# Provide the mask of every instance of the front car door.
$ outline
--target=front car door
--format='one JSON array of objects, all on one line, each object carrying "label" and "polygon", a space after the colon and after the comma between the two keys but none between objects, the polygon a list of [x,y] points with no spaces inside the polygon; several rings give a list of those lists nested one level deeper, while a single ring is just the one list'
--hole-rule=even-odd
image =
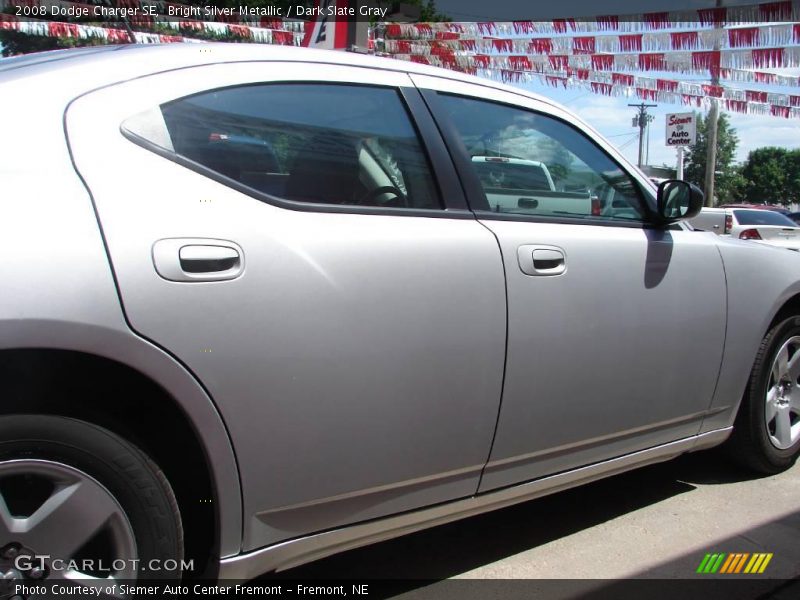
[{"label": "front car door", "polygon": [[[505,344],[505,292],[501,258],[494,238],[467,210],[449,158],[418,93],[405,73],[330,65],[267,62],[211,65],[164,73],[99,90],[73,102],[65,122],[76,165],[93,195],[130,327],[173,354],[198,376],[217,404],[231,436],[240,470],[245,518],[244,551],[313,532],[474,494],[491,445],[499,404]],[[423,119],[416,128],[411,113]]]},{"label": "front car door", "polygon": [[[494,445],[480,489],[484,491],[593,463],[696,434],[710,404],[720,366],[725,332],[726,287],[722,263],[713,235],[694,232],[677,225],[665,229],[650,226],[647,205],[654,206],[653,192],[643,177],[624,167],[625,160],[567,113],[544,102],[492,88],[414,75],[448,140],[478,219],[497,236],[505,264],[508,293],[508,350],[502,406]],[[544,164],[550,177],[539,176]]]}]

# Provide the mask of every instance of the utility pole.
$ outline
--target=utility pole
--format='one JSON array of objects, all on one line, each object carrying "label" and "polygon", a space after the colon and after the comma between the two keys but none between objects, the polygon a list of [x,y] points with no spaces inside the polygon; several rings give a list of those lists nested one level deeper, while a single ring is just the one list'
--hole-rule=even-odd
[{"label": "utility pole", "polygon": [[[707,116],[706,127],[706,138],[707,146],[706,167],[704,183],[705,206],[714,206],[715,180],[716,166],[718,123],[719,108],[717,99],[713,97],[710,100],[710,108]],[[719,69],[712,64],[710,70],[710,82],[712,86],[719,86]],[[720,48],[718,40],[713,47],[715,51],[719,51]],[[722,0],[716,0],[715,4],[718,8],[722,6]]]},{"label": "utility pole", "polygon": [[646,104],[643,102],[639,104],[629,104],[627,105],[638,109],[638,114],[634,116],[632,124],[639,127],[639,142],[638,161],[637,166],[641,169],[644,163],[644,133],[648,123],[653,120],[654,116],[647,114],[647,108],[658,106],[654,104]]},{"label": "utility pole", "polygon": [[[716,99],[712,98],[706,124],[706,136],[707,146],[706,167],[704,184],[705,202],[705,206],[713,206],[714,202],[716,161],[717,148],[718,110],[718,105]],[[717,85],[714,82],[715,77],[712,77],[712,85]]]}]

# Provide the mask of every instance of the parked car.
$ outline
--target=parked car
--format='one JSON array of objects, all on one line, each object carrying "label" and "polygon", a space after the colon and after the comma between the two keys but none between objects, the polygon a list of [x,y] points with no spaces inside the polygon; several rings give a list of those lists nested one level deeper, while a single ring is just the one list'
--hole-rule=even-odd
[{"label": "parked car", "polygon": [[800,224],[800,212],[793,212],[786,215],[786,216],[797,224]]},{"label": "parked car", "polygon": [[757,209],[727,208],[704,208],[696,216],[688,220],[692,227],[699,230],[712,231],[720,235],[732,235],[741,239],[751,240],[794,250],[800,250],[800,227],[788,217],[777,211]]},{"label": "parked car", "polygon": [[475,171],[484,189],[490,210],[497,212],[506,212],[517,213],[529,211],[535,214],[556,213],[567,209],[573,212],[591,214],[592,207],[590,192],[584,188],[582,192],[557,190],[547,166],[544,162],[504,156],[476,156],[471,157]]},{"label": "parked car", "polygon": [[800,250],[800,226],[786,216],[778,212],[770,210],[738,209],[730,209],[730,215],[728,231],[732,236],[742,239],[751,240],[794,250]]},{"label": "parked car", "polygon": [[547,165],[539,161],[527,160],[502,156],[472,156],[472,161],[483,186],[489,188],[496,188],[504,190],[529,190],[533,189],[554,192],[556,188]]},{"label": "parked car", "polygon": [[729,234],[732,223],[731,210],[723,208],[703,207],[697,215],[690,219],[688,221],[694,229],[713,232],[719,235]]},{"label": "parked car", "polygon": [[[547,98],[469,76],[383,58],[246,44],[178,44],[61,51],[0,61],[0,95],[15,111],[4,123],[0,160],[2,199],[0,326],[0,566],[6,582],[81,578],[87,587],[136,578],[212,576],[245,579],[369,543],[508,505],[725,442],[742,463],[767,474],[789,468],[800,452],[800,256],[767,246],[693,232],[684,222],[702,206],[702,193],[685,182],[666,180],[656,187],[590,126]],[[564,189],[588,189],[603,202],[599,215],[593,202],[494,210],[474,157],[503,155],[545,163]]]},{"label": "parked car", "polygon": [[766,203],[762,204],[734,203],[719,205],[720,208],[726,208],[730,209],[737,208],[744,208],[766,210],[777,212],[784,215],[788,215],[790,211],[783,206],[775,204],[770,204]]}]

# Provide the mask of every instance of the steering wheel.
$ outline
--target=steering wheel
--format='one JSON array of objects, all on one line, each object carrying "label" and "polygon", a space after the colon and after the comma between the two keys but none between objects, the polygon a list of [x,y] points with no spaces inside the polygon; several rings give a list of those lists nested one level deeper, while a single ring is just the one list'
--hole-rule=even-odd
[{"label": "steering wheel", "polygon": [[408,200],[405,194],[400,189],[395,186],[388,185],[386,186],[380,186],[369,191],[354,203],[357,205],[376,205],[376,199],[383,194],[390,193],[403,200],[403,206],[408,208]]}]

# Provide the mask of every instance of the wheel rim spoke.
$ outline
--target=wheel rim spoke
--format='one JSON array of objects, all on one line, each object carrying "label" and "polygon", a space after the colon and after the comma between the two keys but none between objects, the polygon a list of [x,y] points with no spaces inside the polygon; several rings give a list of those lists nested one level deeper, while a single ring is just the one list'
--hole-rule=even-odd
[{"label": "wheel rim spoke", "polygon": [[91,588],[100,590],[98,598],[121,598],[125,597],[120,593],[110,594],[106,593],[108,589],[113,589],[118,591],[119,587],[115,585],[119,579],[126,579],[112,576],[105,578],[94,577],[75,571],[66,571],[60,579],[79,584]]},{"label": "wheel rim spoke", "polygon": [[771,423],[774,418],[777,411],[777,405],[776,401],[778,392],[777,386],[773,386],[767,393],[766,404],[765,417],[767,424]]},{"label": "wheel rim spoke", "polygon": [[[0,477],[21,475],[50,482],[52,489],[43,501],[39,500],[32,504],[19,504],[27,492],[17,487],[11,501],[0,493],[0,539],[13,541],[35,556],[43,556],[48,579],[92,581],[98,586],[114,582],[114,577],[129,580],[136,579],[135,561],[137,550],[133,531],[123,509],[108,490],[89,475],[65,464],[37,459],[21,459],[0,462]],[[52,563],[55,558],[64,562],[57,571]],[[14,514],[14,510],[22,512],[25,516]],[[102,537],[95,538],[102,530]]]},{"label": "wheel rim spoke", "polygon": [[[47,548],[53,557],[68,559],[98,532],[118,510],[111,498],[96,486],[85,481],[81,481],[55,491],[35,513],[26,519],[17,519],[24,522],[24,544],[33,548]],[[57,536],[53,536],[53,532],[58,532]]]},{"label": "wheel rim spoke", "polygon": [[[796,351],[788,361],[787,366],[787,371],[790,377],[793,384],[797,384],[798,378],[800,378],[800,352]],[[788,344],[787,346],[787,352],[788,350]]]},{"label": "wheel rim spoke", "polygon": [[[100,591],[98,592],[93,592],[91,597],[106,598],[125,598],[119,591],[119,587],[114,585],[122,581],[132,580],[131,573],[125,573],[113,575],[106,577],[94,577],[78,571],[69,569],[61,571],[54,572],[46,579],[50,583],[68,583],[77,584]],[[107,590],[115,590],[115,594],[109,594]]]},{"label": "wheel rim spoke", "polygon": [[773,365],[772,373],[775,384],[788,373],[788,356],[789,344],[786,342],[776,355]]},{"label": "wheel rim spoke", "polygon": [[791,440],[791,428],[789,411],[785,409],[781,409],[776,413],[775,422],[775,435],[781,445],[785,445]]},{"label": "wheel rim spoke", "polygon": [[0,539],[11,539],[11,535],[16,525],[16,520],[11,513],[8,507],[5,499],[0,492]]},{"label": "wheel rim spoke", "polygon": [[[793,336],[785,341],[774,357],[770,374],[767,391],[765,395],[764,418],[769,440],[776,448],[784,450],[790,448],[800,437],[800,422],[798,418],[800,414],[800,336]],[[793,417],[796,422],[792,425]]]}]

